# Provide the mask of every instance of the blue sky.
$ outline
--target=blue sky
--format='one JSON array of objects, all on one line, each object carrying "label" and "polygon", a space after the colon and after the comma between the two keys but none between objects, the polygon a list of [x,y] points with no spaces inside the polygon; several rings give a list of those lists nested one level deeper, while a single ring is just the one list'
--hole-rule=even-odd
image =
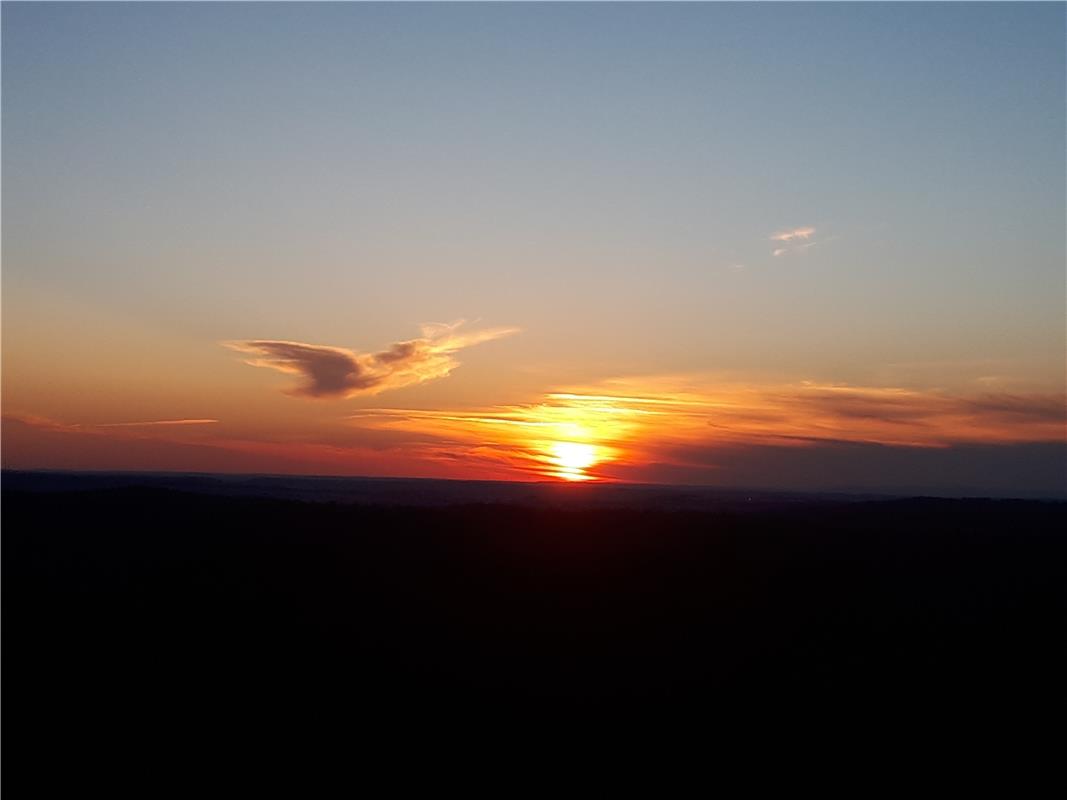
[{"label": "blue sky", "polygon": [[[998,380],[1009,390],[1063,391],[1064,351],[1065,6],[1057,4],[48,4],[3,5],[4,304],[7,403],[48,405],[49,388],[82,386],[111,363],[156,364],[158,353],[208,386],[237,390],[218,340],[266,338],[369,349],[413,335],[421,323],[466,319],[523,330],[474,359],[468,374],[403,396],[409,404],[510,402],[554,385],[641,374],[712,373],[970,391],[978,380]],[[172,373],[145,366],[141,381],[163,386]],[[772,241],[773,234],[808,228],[809,237]]]}]

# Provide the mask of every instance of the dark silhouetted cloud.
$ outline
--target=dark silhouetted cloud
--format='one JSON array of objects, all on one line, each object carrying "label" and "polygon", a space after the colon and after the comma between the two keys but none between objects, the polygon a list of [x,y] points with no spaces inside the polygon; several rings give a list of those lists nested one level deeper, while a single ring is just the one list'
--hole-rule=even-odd
[{"label": "dark silhouetted cloud", "polygon": [[344,348],[276,340],[250,340],[226,342],[227,347],[254,356],[245,363],[300,376],[303,382],[287,391],[291,395],[319,398],[344,397],[375,394],[447,376],[460,364],[453,355],[461,349],[517,332],[515,328],[499,328],[476,331],[460,331],[461,322],[448,325],[429,325],[423,327],[421,338],[395,343],[379,353],[363,354]]}]

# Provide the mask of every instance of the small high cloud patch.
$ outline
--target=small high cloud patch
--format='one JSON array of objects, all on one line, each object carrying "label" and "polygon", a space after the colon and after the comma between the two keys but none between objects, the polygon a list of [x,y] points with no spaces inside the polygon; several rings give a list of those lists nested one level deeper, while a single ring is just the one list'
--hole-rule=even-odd
[{"label": "small high cloud patch", "polygon": [[816,228],[812,226],[803,226],[774,233],[768,239],[778,245],[772,248],[771,254],[775,257],[783,257],[801,252],[838,237],[833,236],[815,239]]},{"label": "small high cloud patch", "polygon": [[787,242],[793,242],[797,240],[808,240],[816,233],[816,228],[809,226],[804,226],[784,231],[780,231],[774,234],[770,237],[772,241]]},{"label": "small high cloud patch", "polygon": [[513,328],[498,328],[462,332],[462,323],[423,325],[421,338],[394,343],[378,353],[360,353],[346,348],[279,340],[249,340],[225,342],[225,346],[251,356],[245,363],[298,376],[302,380],[286,391],[289,395],[317,398],[337,398],[376,394],[448,376],[460,364],[454,357],[458,350],[518,332]]}]

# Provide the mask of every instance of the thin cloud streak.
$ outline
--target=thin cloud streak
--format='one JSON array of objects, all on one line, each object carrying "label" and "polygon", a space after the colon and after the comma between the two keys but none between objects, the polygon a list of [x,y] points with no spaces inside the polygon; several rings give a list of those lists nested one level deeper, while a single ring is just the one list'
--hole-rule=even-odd
[{"label": "thin cloud streak", "polygon": [[96,427],[110,428],[115,427],[140,427],[163,426],[175,426],[216,424],[220,421],[216,419],[175,419],[173,420],[165,420],[134,422],[106,423],[95,426]]},{"label": "thin cloud streak", "polygon": [[786,231],[782,231],[774,234],[769,238],[773,241],[790,242],[798,239],[805,240],[809,239],[816,231],[815,227],[805,226]]},{"label": "thin cloud streak", "polygon": [[343,398],[376,394],[448,376],[460,364],[453,356],[459,350],[519,332],[517,328],[498,328],[475,331],[460,331],[463,321],[452,324],[423,325],[421,338],[395,343],[379,353],[365,354],[344,348],[279,340],[251,340],[224,342],[224,346],[236,351],[252,355],[245,363],[299,376],[303,382],[285,391],[289,395],[316,398]]},{"label": "thin cloud streak", "polygon": [[81,426],[76,423],[67,423],[44,416],[34,414],[12,413],[3,413],[2,419],[5,423],[12,422],[43,430],[64,431],[76,431],[81,430]]},{"label": "thin cloud streak", "polygon": [[85,424],[64,422],[40,415],[16,413],[5,413],[2,420],[15,422],[41,429],[69,431],[89,432],[102,428],[149,428],[159,426],[167,427],[217,424],[220,420],[203,418],[188,418],[164,420]]}]

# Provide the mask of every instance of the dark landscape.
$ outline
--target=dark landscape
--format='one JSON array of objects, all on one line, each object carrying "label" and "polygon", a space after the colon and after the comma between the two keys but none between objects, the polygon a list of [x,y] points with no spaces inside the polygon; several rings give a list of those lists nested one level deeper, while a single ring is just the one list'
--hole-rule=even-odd
[{"label": "dark landscape", "polygon": [[[318,730],[498,715],[513,719],[589,713],[600,719],[655,715],[665,719],[714,720],[802,706],[829,711],[1042,709],[1058,693],[1067,663],[1063,650],[1067,503],[1035,501],[782,495],[655,487],[499,485],[492,503],[493,483],[321,479],[332,487],[327,500],[294,499],[316,480],[276,479],[275,498],[259,478],[4,473],[3,579],[6,719],[10,757],[137,746],[138,741],[216,735],[218,729],[249,733],[296,721]],[[347,485],[351,501],[337,499]]]}]

